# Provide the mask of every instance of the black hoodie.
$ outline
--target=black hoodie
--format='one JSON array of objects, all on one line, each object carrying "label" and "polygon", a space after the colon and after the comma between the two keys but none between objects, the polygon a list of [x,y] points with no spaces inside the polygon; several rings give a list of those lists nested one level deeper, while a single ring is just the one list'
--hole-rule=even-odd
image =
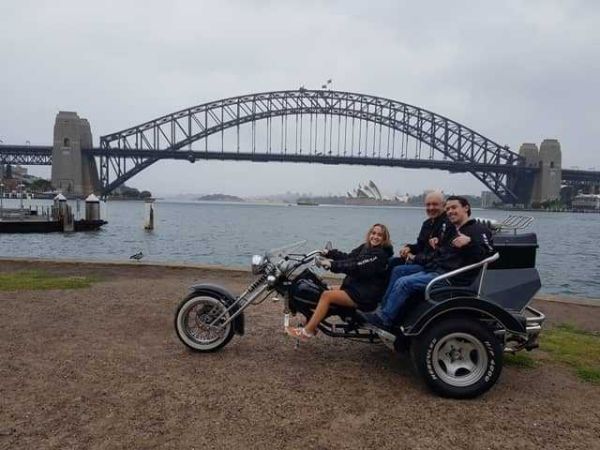
[{"label": "black hoodie", "polygon": [[[490,229],[474,219],[470,219],[458,229],[458,233],[471,237],[471,241],[468,245],[458,248],[453,246],[452,242],[456,235],[446,237],[438,247],[430,261],[426,264],[425,269],[428,272],[446,273],[464,266],[476,263],[493,254],[492,239],[492,235]],[[460,284],[466,284],[472,280],[476,273],[467,273],[452,280],[453,283]]]},{"label": "black hoodie", "polygon": [[359,309],[368,310],[374,309],[385,292],[388,280],[388,260],[393,254],[393,246],[377,247],[369,247],[364,243],[348,254],[334,249],[329,251],[325,257],[333,259],[330,271],[337,273],[343,273],[347,275],[344,279],[341,287],[359,307]]},{"label": "black hoodie", "polygon": [[409,244],[410,251],[415,257],[412,263],[425,266],[434,254],[434,250],[429,244],[429,240],[433,238],[438,238],[439,242],[443,242],[444,239],[453,238],[456,234],[456,229],[447,218],[445,213],[442,213],[441,215],[433,219],[429,218],[424,221],[418,236],[416,244]]}]

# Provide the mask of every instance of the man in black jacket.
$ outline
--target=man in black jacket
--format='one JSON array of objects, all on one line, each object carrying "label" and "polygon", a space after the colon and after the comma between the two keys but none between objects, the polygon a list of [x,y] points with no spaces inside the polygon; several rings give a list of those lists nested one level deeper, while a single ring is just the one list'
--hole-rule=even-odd
[{"label": "man in black jacket", "polygon": [[[459,196],[450,196],[446,202],[446,213],[457,234],[446,233],[441,240],[431,242],[435,248],[433,253],[423,266],[421,271],[397,279],[388,290],[389,294],[385,303],[373,313],[365,313],[361,315],[369,323],[381,328],[389,328],[399,317],[408,298],[415,293],[422,292],[430,281],[442,274],[480,261],[491,254],[493,250],[491,243],[491,233],[489,229],[475,220],[470,218],[471,210],[468,200]],[[460,281],[466,282],[470,280],[464,278]]]},{"label": "man in black jacket", "polygon": [[443,194],[439,191],[434,191],[427,194],[425,198],[425,205],[426,213],[428,218],[424,221],[415,244],[406,244],[401,250],[398,258],[394,258],[391,262],[392,269],[387,291],[381,303],[385,303],[388,294],[395,281],[404,276],[419,272],[423,270],[425,264],[429,261],[433,254],[436,246],[447,234],[454,235],[456,231],[447,218],[444,210],[445,202]]}]

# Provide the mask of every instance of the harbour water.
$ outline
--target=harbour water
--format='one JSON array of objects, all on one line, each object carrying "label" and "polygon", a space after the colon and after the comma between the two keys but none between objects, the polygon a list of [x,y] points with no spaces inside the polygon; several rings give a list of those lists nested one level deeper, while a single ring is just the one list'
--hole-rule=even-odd
[{"label": "harbour water", "polygon": [[[337,248],[350,249],[359,244],[369,226],[377,221],[389,226],[396,249],[406,242],[414,242],[425,213],[422,208],[315,206],[165,201],[155,202],[155,230],[144,231],[144,202],[116,201],[102,205],[103,218],[109,222],[103,229],[94,232],[37,234],[26,235],[12,234],[0,234],[0,257],[29,257],[98,260],[129,260],[130,255],[142,252],[146,261],[214,264],[230,266],[248,266],[251,255],[301,240],[308,240],[303,249],[308,250],[321,247],[330,239]],[[530,230],[538,234],[539,247],[537,265],[542,278],[543,292],[600,299],[600,215],[532,212],[527,212],[536,218]],[[495,210],[474,210],[474,216],[498,219],[504,218],[508,212]],[[24,200],[24,206],[47,206],[50,202],[41,200]],[[18,207],[18,200],[4,199],[4,207]]]}]

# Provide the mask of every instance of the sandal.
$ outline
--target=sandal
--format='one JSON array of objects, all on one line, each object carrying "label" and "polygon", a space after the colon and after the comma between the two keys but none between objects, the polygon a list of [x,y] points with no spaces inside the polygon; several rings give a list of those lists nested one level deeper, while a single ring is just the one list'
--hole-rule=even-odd
[{"label": "sandal", "polygon": [[294,327],[290,327],[286,328],[286,333],[291,336],[303,341],[309,340],[315,336],[315,334],[310,333],[305,330],[306,329],[302,327],[292,328]]}]

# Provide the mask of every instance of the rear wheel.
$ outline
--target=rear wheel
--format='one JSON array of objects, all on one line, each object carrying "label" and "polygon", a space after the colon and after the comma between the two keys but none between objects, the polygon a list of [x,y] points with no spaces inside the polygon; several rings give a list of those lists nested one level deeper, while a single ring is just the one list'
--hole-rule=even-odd
[{"label": "rear wheel", "polygon": [[[234,331],[232,321],[225,326],[221,326],[230,316],[227,311],[227,304],[221,299],[210,294],[200,294],[194,293],[184,298],[177,308],[175,316],[175,329],[178,337],[188,348],[200,352],[214,352],[225,346],[233,337]],[[217,322],[213,323],[218,318]]]},{"label": "rear wheel", "polygon": [[493,386],[501,373],[503,360],[502,345],[492,332],[476,319],[466,318],[447,318],[430,325],[426,331],[414,341],[411,347],[411,355],[417,370],[429,387],[441,396],[456,398],[471,398],[481,395]]}]

